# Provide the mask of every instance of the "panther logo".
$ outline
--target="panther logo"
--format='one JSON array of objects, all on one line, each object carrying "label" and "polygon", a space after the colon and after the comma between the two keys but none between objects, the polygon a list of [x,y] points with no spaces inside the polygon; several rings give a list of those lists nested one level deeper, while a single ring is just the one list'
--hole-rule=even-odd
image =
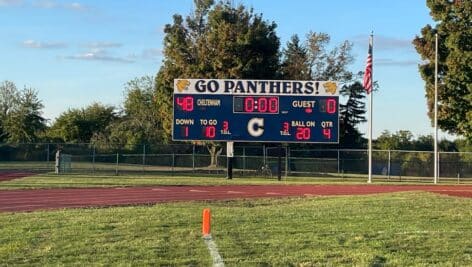
[{"label": "panther logo", "polygon": [[324,89],[325,87],[325,92],[330,93],[333,95],[336,93],[337,89],[337,84],[334,82],[325,82],[323,85]]},{"label": "panther logo", "polygon": [[191,83],[187,80],[178,80],[176,83],[177,88],[179,92],[183,92],[183,91],[188,89],[188,87],[190,84]]}]

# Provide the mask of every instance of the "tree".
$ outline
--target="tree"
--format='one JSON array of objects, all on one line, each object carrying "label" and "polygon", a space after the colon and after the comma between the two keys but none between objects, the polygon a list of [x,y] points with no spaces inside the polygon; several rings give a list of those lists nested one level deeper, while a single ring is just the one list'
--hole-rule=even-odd
[{"label": "tree", "polygon": [[48,135],[50,138],[66,142],[77,143],[89,143],[94,135],[98,134],[105,130],[107,126],[117,119],[117,115],[113,106],[109,106],[98,103],[94,103],[84,108],[76,109],[71,109],[59,115],[59,116],[49,130]]},{"label": "tree", "polygon": [[413,143],[413,149],[419,151],[432,151],[434,148],[434,139],[432,135],[421,135],[423,136],[419,136]]},{"label": "tree", "polygon": [[360,123],[367,121],[365,117],[366,111],[365,103],[363,101],[366,97],[366,92],[359,80],[345,85],[341,88],[341,95],[347,97],[347,100],[345,104],[340,104],[340,141],[342,147],[362,147],[366,139],[362,138],[362,134],[358,131],[357,126]]},{"label": "tree", "polygon": [[461,152],[472,152],[472,142],[468,140],[464,139],[457,139],[453,142],[455,143],[455,147]]},{"label": "tree", "polygon": [[353,78],[352,72],[348,70],[348,66],[353,62],[353,56],[351,55],[352,49],[352,43],[346,40],[339,45],[328,51],[326,47],[330,41],[330,36],[325,33],[308,32],[307,37],[307,47],[309,62],[311,73],[311,79],[316,80],[331,80],[345,82],[351,82]]},{"label": "tree", "polygon": [[472,2],[460,0],[449,1],[443,0],[427,0],[427,5],[431,11],[432,18],[438,23],[434,26],[426,25],[421,31],[421,36],[416,36],[413,42],[417,51],[425,62],[419,65],[419,71],[425,83],[425,87],[429,118],[434,119],[434,81],[435,47],[435,33],[439,35],[438,86],[438,124],[440,128],[450,133],[462,135],[472,141]]},{"label": "tree", "polygon": [[413,146],[412,139],[413,139],[413,135],[410,131],[406,130],[400,130],[393,134],[386,130],[382,132],[382,134],[376,139],[375,143],[378,148],[382,150],[411,150]]},{"label": "tree", "polygon": [[359,73],[356,77],[348,68],[354,59],[351,54],[352,48],[352,43],[345,41],[330,50],[326,49],[330,41],[330,36],[325,33],[310,32],[306,35],[306,39],[302,44],[297,35],[292,36],[291,40],[287,43],[287,47],[283,51],[283,60],[281,66],[281,75],[283,79],[306,80],[334,80],[342,82],[345,84],[341,89],[341,95],[347,99],[345,104],[340,104],[340,138],[342,146],[347,147],[360,147],[365,143],[363,137],[356,128],[358,124],[366,121],[365,115],[366,109],[364,102],[365,96],[365,92],[360,81],[363,73]]},{"label": "tree", "polygon": [[330,50],[326,47],[330,44],[330,36],[325,33],[319,33],[310,31],[306,36],[306,40],[301,44],[297,35],[292,36],[291,40],[287,43],[287,47],[282,51],[283,61],[281,65],[281,73],[283,78],[288,79],[315,80],[331,80],[345,82],[353,82],[354,75],[348,68],[353,61],[352,50],[352,44],[347,40]]},{"label": "tree", "polygon": [[0,86],[0,142],[5,142],[8,137],[8,133],[6,132],[5,125],[10,114],[14,110],[18,107],[20,97],[20,93],[14,83],[10,81],[4,81]]},{"label": "tree", "polygon": [[[211,0],[196,0],[194,13],[186,17],[185,23],[181,15],[174,15],[172,24],[165,25],[164,50],[163,48],[164,60],[156,78],[156,92],[158,107],[163,113],[172,114],[172,102],[173,82],[174,78],[202,78],[267,79],[276,78],[279,68],[279,39],[275,32],[276,24],[263,20],[262,15],[255,14],[241,5],[233,7],[229,1],[223,1],[216,4]],[[161,125],[169,137],[172,123],[171,118],[165,116]],[[212,157],[216,157],[216,153],[212,153]]]},{"label": "tree", "polygon": [[7,110],[3,125],[4,130],[7,136],[7,141],[11,143],[19,143],[34,142],[38,141],[38,137],[46,128],[46,119],[42,117],[42,110],[44,107],[41,100],[37,96],[38,92],[31,88],[25,88],[20,92],[14,90],[15,87],[10,86],[10,95],[15,98],[4,101],[2,105],[11,100],[11,105]]},{"label": "tree", "polygon": [[296,35],[292,35],[291,40],[287,43],[287,47],[283,51],[283,60],[281,66],[281,75],[283,79],[302,80],[311,80],[311,68],[308,56],[308,52],[306,46],[300,43],[299,37]]},{"label": "tree", "polygon": [[153,76],[144,76],[128,81],[125,86],[125,99],[123,105],[123,109],[120,113],[120,117],[105,128],[101,133],[95,136],[92,141],[96,145],[102,148],[115,149],[119,147],[124,147],[127,149],[132,150],[145,143],[151,143],[168,142],[168,137],[162,129],[162,122],[165,117],[172,116],[172,113],[163,113],[156,103],[160,101],[156,95]]}]

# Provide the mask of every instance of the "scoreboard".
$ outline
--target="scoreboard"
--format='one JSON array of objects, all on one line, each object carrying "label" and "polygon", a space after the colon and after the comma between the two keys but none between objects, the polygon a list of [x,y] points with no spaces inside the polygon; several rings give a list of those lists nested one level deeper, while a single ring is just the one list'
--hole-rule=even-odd
[{"label": "scoreboard", "polygon": [[289,142],[312,143],[338,143],[339,135],[339,92],[337,83],[330,81],[295,81],[273,80],[189,79],[175,79],[174,84],[173,115],[173,140],[180,141],[220,141],[243,142]]}]

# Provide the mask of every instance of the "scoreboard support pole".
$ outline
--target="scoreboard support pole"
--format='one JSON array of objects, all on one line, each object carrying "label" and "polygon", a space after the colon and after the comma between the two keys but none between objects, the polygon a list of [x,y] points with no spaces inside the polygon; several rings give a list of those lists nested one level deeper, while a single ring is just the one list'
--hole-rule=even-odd
[{"label": "scoreboard support pole", "polygon": [[278,161],[277,172],[277,177],[278,181],[281,181],[282,171],[282,158],[283,148],[281,144],[278,147],[277,152],[278,150],[277,157]]},{"label": "scoreboard support pole", "polygon": [[233,162],[234,152],[234,142],[226,142],[227,149],[227,179],[232,179]]}]

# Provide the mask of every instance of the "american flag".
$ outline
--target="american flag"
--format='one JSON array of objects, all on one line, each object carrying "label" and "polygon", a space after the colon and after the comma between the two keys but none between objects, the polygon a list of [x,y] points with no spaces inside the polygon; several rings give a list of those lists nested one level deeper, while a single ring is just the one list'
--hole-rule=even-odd
[{"label": "american flag", "polygon": [[372,35],[369,40],[369,45],[368,54],[366,62],[366,66],[363,81],[363,86],[369,95],[370,92],[371,94],[372,88],[372,51],[373,47],[372,42]]}]

